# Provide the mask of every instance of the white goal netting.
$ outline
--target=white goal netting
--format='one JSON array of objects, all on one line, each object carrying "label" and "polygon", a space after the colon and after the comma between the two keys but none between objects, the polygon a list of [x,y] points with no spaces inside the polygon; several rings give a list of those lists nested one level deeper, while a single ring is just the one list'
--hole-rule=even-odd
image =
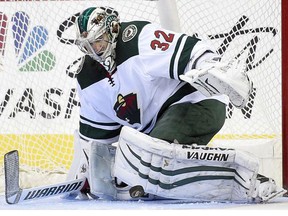
[{"label": "white goal netting", "polygon": [[[138,0],[124,1],[115,0],[75,1],[71,0],[13,1],[0,1],[0,152],[1,156],[0,179],[0,192],[4,190],[3,169],[3,155],[7,152],[15,149],[19,150],[21,169],[21,184],[25,187],[29,187],[46,184],[63,180],[72,160],[73,150],[73,133],[78,127],[78,116],[79,106],[73,73],[77,60],[83,55],[76,46],[71,45],[75,38],[74,25],[75,15],[87,7],[98,5],[111,6],[118,10],[122,21],[135,20],[140,19],[160,23],[159,11],[160,7],[157,1]],[[244,148],[257,154],[261,159],[261,170],[281,183],[281,45],[281,0],[190,0],[176,0],[176,8],[172,9],[178,13],[181,31],[191,35],[196,33],[201,37],[211,42],[224,59],[242,56],[246,57],[247,71],[254,83],[254,91],[247,106],[241,110],[234,109],[231,104],[227,110],[227,120],[221,132],[212,140],[211,145],[226,145]],[[164,16],[175,15],[164,10]]]}]

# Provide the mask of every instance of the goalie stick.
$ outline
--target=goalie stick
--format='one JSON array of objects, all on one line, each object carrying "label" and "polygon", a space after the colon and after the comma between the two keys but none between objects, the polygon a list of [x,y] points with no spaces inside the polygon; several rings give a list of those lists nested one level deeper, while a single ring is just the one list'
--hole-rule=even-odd
[{"label": "goalie stick", "polygon": [[19,157],[17,149],[9,152],[4,155],[4,159],[5,181],[5,199],[8,204],[15,204],[22,201],[27,201],[36,199],[49,197],[74,192],[80,191],[83,187],[87,178],[73,180],[51,185],[41,186],[33,188],[25,189],[20,188],[19,183]]}]

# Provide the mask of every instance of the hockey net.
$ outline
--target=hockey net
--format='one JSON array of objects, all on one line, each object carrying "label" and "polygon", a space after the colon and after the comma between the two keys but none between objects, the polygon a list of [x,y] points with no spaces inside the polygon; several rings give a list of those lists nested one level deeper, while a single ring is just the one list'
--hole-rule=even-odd
[{"label": "hockey net", "polygon": [[4,1],[0,1],[0,141],[1,167],[0,172],[0,191],[4,192],[3,155],[8,151],[18,149],[20,156],[21,171],[20,184],[25,188],[63,181],[70,166],[73,154],[73,133],[78,127],[78,118],[79,106],[74,77],[78,59],[83,55],[75,46],[71,45],[75,38],[74,26],[75,16],[85,8],[96,5],[113,7],[119,11],[121,21],[136,20],[147,20],[161,24],[166,27],[180,30],[191,35],[196,33],[205,40],[212,43],[225,60],[240,56],[245,57],[247,65],[247,71],[254,83],[254,90],[247,107],[241,110],[234,109],[231,104],[227,109],[227,120],[221,132],[211,141],[210,146],[225,146],[242,148],[256,154],[260,157],[260,168],[263,173],[275,178],[278,183],[282,184],[282,146],[281,61],[281,0],[220,0],[176,0],[175,7],[167,7],[168,2],[173,4],[175,0],[155,1],[140,0],[122,1],[115,0],[75,1],[71,0],[53,1],[44,0],[30,1]]}]

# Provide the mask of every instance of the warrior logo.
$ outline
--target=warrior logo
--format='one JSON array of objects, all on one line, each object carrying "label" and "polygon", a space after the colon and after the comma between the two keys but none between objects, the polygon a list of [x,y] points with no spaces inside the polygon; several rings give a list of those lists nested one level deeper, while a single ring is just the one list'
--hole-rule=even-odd
[{"label": "warrior logo", "polygon": [[123,120],[128,122],[129,124],[140,123],[140,110],[137,105],[137,95],[132,93],[125,96],[124,96],[120,94],[117,97],[117,101],[114,106],[114,109],[116,113],[117,117]]}]

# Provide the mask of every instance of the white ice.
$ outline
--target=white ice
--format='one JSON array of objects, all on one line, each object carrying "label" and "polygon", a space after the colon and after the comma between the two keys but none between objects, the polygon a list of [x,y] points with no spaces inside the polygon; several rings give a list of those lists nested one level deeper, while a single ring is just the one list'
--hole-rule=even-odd
[{"label": "white ice", "polygon": [[[4,195],[0,195],[0,215],[10,215],[10,213],[15,212],[20,215],[18,210],[29,210],[24,212],[29,212],[29,215],[40,215],[38,210],[59,210],[59,211],[53,211],[52,214],[59,212],[64,216],[79,215],[83,216],[92,215],[96,216],[103,215],[103,210],[110,210],[108,214],[112,211],[116,215],[123,210],[131,210],[129,211],[125,211],[125,216],[130,215],[147,215],[147,211],[149,211],[148,215],[156,215],[149,213],[155,210],[158,215],[159,210],[167,211],[165,210],[181,210],[181,214],[172,216],[196,215],[192,213],[201,209],[201,214],[197,214],[197,216],[201,216],[208,213],[213,216],[218,213],[222,216],[226,214],[232,216],[235,214],[230,211],[235,211],[237,215],[246,216],[244,212],[246,210],[254,212],[254,213],[248,215],[255,215],[255,209],[259,211],[265,215],[275,216],[269,213],[276,211],[277,215],[287,215],[288,211],[288,197],[280,197],[275,199],[268,203],[262,204],[247,204],[225,203],[219,203],[215,202],[209,203],[196,203],[180,201],[170,201],[166,200],[158,201],[118,201],[96,200],[88,200],[84,201],[78,200],[71,200],[63,199],[59,196],[52,197],[35,200],[21,202],[21,203],[10,205],[6,203]],[[85,211],[85,214],[79,214],[79,211],[74,211],[76,210]],[[239,214],[239,210],[243,210],[241,214]],[[212,215],[210,210],[214,210]],[[93,212],[102,212],[101,214]],[[65,211],[69,212],[65,215]]]}]

